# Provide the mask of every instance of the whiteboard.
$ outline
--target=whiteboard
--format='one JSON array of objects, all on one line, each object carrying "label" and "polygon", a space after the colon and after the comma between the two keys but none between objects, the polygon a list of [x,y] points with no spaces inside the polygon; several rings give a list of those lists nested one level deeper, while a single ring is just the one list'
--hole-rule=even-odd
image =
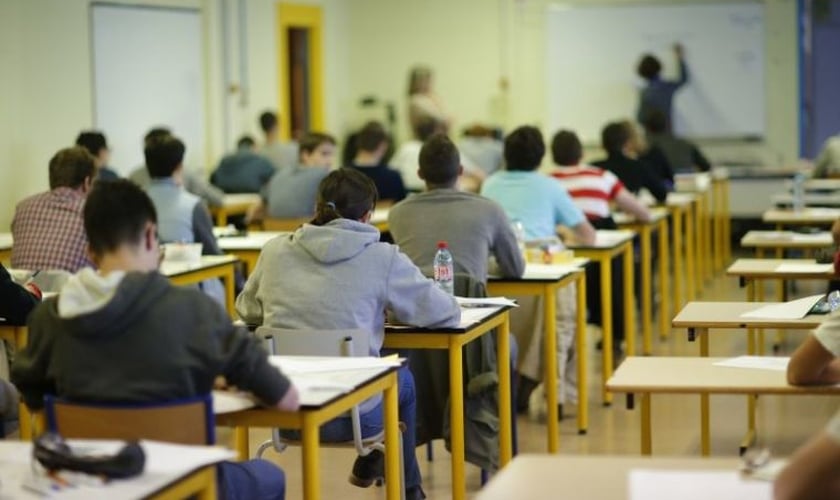
[{"label": "whiteboard", "polygon": [[201,18],[199,10],[94,4],[92,8],[92,48],[93,52],[95,124],[107,137],[111,151],[111,165],[123,175],[144,164],[142,139],[149,129],[158,126],[168,126],[186,145],[185,165],[203,165],[205,148],[204,77],[202,43]]},{"label": "whiteboard", "polygon": [[643,81],[636,73],[636,66],[642,54],[651,52],[663,63],[662,77],[669,79],[677,78],[677,64],[672,47],[677,40],[684,45],[690,76],[690,81],[675,94],[673,111],[674,127],[678,134],[700,138],[738,138],[763,136],[765,129],[765,101],[764,8],[762,3],[737,3],[586,6],[551,6],[547,14],[547,122],[551,133],[562,127],[577,130],[585,142],[599,142],[601,128],[609,121],[635,117]]}]

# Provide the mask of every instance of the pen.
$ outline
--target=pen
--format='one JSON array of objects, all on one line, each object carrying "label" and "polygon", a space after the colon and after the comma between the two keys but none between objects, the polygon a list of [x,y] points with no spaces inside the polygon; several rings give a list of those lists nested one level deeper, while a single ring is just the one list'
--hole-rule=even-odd
[{"label": "pen", "polygon": [[29,277],[24,284],[33,282],[35,277],[42,271],[40,270],[35,270]]}]

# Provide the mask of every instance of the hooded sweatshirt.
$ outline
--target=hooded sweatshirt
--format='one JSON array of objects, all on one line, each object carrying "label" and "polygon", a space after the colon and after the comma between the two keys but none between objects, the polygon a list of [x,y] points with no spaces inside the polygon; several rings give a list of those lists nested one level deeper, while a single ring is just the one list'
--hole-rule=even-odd
[{"label": "hooded sweatshirt", "polygon": [[31,409],[42,408],[44,394],[53,394],[76,401],[133,403],[164,401],[210,394],[216,377],[222,375],[233,385],[252,392],[266,403],[275,404],[284,396],[291,382],[268,362],[267,355],[256,340],[244,330],[234,327],[224,313],[213,301],[197,290],[176,287],[157,272],[133,273],[114,272],[103,276],[90,269],[85,269],[70,278],[58,296],[46,300],[33,311],[29,321],[29,344],[17,355],[12,371],[12,379]]},{"label": "hooded sweatshirt", "polygon": [[422,327],[455,327],[460,322],[460,310],[454,298],[442,291],[429,279],[394,245],[379,242],[379,231],[371,225],[346,219],[338,219],[322,226],[306,224],[292,234],[279,236],[269,241],[262,250],[255,271],[249,278],[242,293],[237,297],[236,308],[242,319],[250,324],[259,324],[288,329],[360,329],[371,333],[370,355],[378,356],[384,340],[385,310],[391,311],[398,321]]}]

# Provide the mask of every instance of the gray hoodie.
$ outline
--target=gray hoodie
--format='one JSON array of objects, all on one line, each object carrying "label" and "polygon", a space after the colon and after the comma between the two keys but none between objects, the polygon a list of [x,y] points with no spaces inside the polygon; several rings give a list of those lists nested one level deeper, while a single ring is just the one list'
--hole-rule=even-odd
[{"label": "gray hoodie", "polygon": [[379,242],[379,231],[371,225],[346,219],[337,219],[323,226],[304,225],[292,234],[279,236],[269,241],[262,250],[256,268],[236,301],[236,309],[243,320],[250,324],[260,324],[289,329],[361,329],[372,333],[370,355],[378,356],[383,343],[385,312],[389,311],[401,322],[423,327],[456,327],[460,320],[460,310],[455,300],[422,275],[419,269],[394,245]]}]

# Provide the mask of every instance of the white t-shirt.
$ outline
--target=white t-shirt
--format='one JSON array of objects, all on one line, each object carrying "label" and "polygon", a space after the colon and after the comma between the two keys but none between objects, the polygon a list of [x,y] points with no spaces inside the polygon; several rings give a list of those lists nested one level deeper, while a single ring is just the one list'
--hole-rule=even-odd
[{"label": "white t-shirt", "polygon": [[826,427],[826,431],[828,434],[835,442],[840,443],[840,410],[831,419]]},{"label": "white t-shirt", "polygon": [[402,144],[389,163],[399,171],[402,177],[405,187],[410,190],[422,190],[426,187],[423,180],[419,178],[417,172],[419,168],[419,154],[423,144],[417,140],[411,140]]},{"label": "white t-shirt", "polygon": [[814,334],[815,338],[819,341],[822,346],[836,357],[840,357],[840,312],[836,312],[830,314],[826,320],[815,330]]}]

